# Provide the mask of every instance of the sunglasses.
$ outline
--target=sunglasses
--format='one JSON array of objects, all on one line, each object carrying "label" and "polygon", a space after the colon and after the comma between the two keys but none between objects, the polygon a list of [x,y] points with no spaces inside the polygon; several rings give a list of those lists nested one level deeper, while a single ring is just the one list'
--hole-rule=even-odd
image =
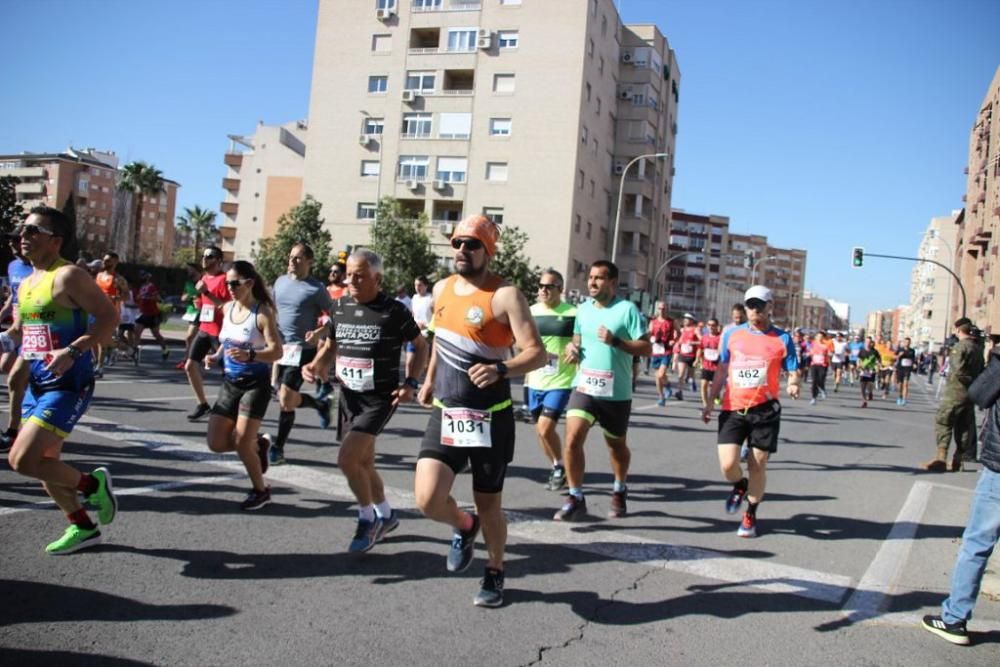
[{"label": "sunglasses", "polygon": [[41,234],[49,236],[58,236],[54,231],[40,227],[34,224],[20,224],[15,230],[18,236]]},{"label": "sunglasses", "polygon": [[242,285],[249,281],[247,280],[234,280],[230,281],[226,281],[226,285],[232,290],[239,288]]},{"label": "sunglasses", "polygon": [[750,299],[745,302],[746,308],[751,309],[757,311],[763,310],[766,306],[768,302],[758,299]]},{"label": "sunglasses", "polygon": [[203,255],[203,259],[216,259],[219,257],[213,253],[206,253]]},{"label": "sunglasses", "polygon": [[540,283],[537,287],[541,290],[556,290],[560,289],[560,285],[556,284],[548,284]]},{"label": "sunglasses", "polygon": [[464,248],[465,250],[476,251],[483,248],[483,244],[480,240],[472,238],[457,238],[451,240],[451,246],[456,250]]}]

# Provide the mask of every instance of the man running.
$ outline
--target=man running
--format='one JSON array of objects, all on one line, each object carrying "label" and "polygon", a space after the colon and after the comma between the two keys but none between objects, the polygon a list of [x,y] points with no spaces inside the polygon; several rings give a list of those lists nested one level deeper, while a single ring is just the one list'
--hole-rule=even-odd
[{"label": "man running", "polygon": [[161,296],[157,286],[153,283],[152,276],[148,271],[139,271],[140,286],[137,291],[136,299],[140,314],[136,320],[135,335],[135,354],[138,355],[138,349],[141,342],[143,332],[148,328],[161,348],[161,360],[166,361],[170,355],[166,342],[160,331],[160,325],[162,321]]},{"label": "man running", "polygon": [[823,332],[817,332],[809,348],[809,354],[812,396],[810,404],[815,405],[818,398],[826,399],[825,383],[830,360],[830,348],[827,344]]},{"label": "man running", "polygon": [[[507,468],[514,455],[514,422],[509,379],[545,365],[546,354],[523,293],[488,270],[489,259],[495,255],[499,232],[496,224],[481,215],[471,215],[457,225],[452,237],[456,274],[434,286],[435,312],[433,326],[435,338],[427,377],[419,392],[420,403],[434,408],[421,447],[416,469],[415,490],[417,506],[425,516],[453,527],[454,534],[447,560],[448,572],[464,571],[472,562],[476,537],[481,524],[488,552],[485,574],[474,605],[492,607],[503,604],[504,554],[507,532],[502,506],[502,491]],[[450,494],[456,475],[469,464],[471,468],[476,513],[462,511]],[[512,344],[521,351],[508,360]]]},{"label": "man running", "polygon": [[[426,276],[418,276],[414,282],[415,292],[411,301],[411,313],[426,340],[429,334],[428,327],[433,315],[433,296],[430,291],[430,282]],[[415,352],[415,343],[406,343],[407,362]],[[418,378],[423,375],[424,368],[418,368],[414,377]]]},{"label": "man running", "polygon": [[847,354],[848,344],[842,332],[837,332],[832,343],[833,347],[830,358],[830,366],[834,375],[834,393],[839,392],[839,387],[844,378],[843,377],[844,370],[847,362]]},{"label": "man running", "polygon": [[685,313],[682,320],[682,324],[674,345],[674,352],[676,356],[678,379],[678,389],[674,396],[678,400],[683,400],[683,389],[692,379],[694,362],[698,355],[698,350],[701,336],[699,332],[693,314]]},{"label": "man running", "polygon": [[[78,493],[97,509],[99,523],[106,526],[113,522],[117,509],[110,472],[104,466],[84,474],[60,460],[63,443],[89,405],[94,389],[92,350],[98,340],[109,340],[117,322],[117,311],[87,273],[60,256],[64,243],[74,238],[73,224],[60,210],[36,206],[19,229],[23,256],[33,265],[35,271],[21,283],[17,316],[10,329],[0,334],[0,348],[9,353],[21,345],[20,355],[30,363],[30,381],[23,405],[23,424],[8,455],[11,468],[22,475],[40,480],[46,492],[66,515],[70,523],[63,536],[46,547],[46,552],[52,555],[68,554],[100,543],[102,534],[80,503]],[[88,314],[94,316],[94,322],[88,329]]]},{"label": "man running", "polygon": [[[7,429],[0,436],[0,450],[6,451],[12,445],[20,427],[22,405],[29,378],[29,365],[16,351],[4,352],[0,358],[0,369],[7,374],[8,401],[9,405]],[[0,321],[16,318],[18,301],[18,293],[21,282],[33,272],[32,266],[21,253],[20,236],[11,233],[7,238],[14,257],[9,264],[7,273],[10,293],[0,315]]]},{"label": "man running", "polygon": [[731,322],[723,328],[722,335],[726,333],[731,329],[738,327],[745,323],[747,318],[745,306],[741,303],[733,304],[731,311]]},{"label": "man running", "polygon": [[862,340],[860,335],[855,334],[847,346],[848,354],[847,360],[848,380],[851,385],[855,384],[858,378],[858,362],[860,353],[866,346]]},{"label": "man running", "polygon": [[905,406],[909,395],[909,388],[911,373],[913,372],[916,359],[916,352],[911,346],[911,340],[908,336],[897,351],[896,358],[895,376],[898,389],[897,405]]},{"label": "man running", "polygon": [[873,401],[874,387],[879,370],[881,357],[875,348],[875,344],[873,339],[869,337],[867,341],[867,345],[858,352],[857,365],[860,381],[860,387],[862,398],[861,408],[866,408],[869,401]]},{"label": "man running", "polygon": [[673,393],[670,384],[668,373],[671,364],[673,347],[676,340],[676,332],[673,319],[666,314],[666,303],[657,300],[655,308],[655,317],[650,321],[649,330],[652,352],[650,359],[650,367],[654,370],[657,395],[657,405],[661,407],[666,406],[666,399],[671,397]]},{"label": "man running", "polygon": [[875,346],[881,357],[880,362],[879,386],[882,392],[883,401],[887,399],[892,385],[892,378],[895,366],[895,352],[890,344],[884,340],[883,336],[879,335]]},{"label": "man running", "polygon": [[195,285],[198,296],[199,318],[199,330],[191,344],[190,350],[184,369],[198,403],[195,409],[186,416],[189,421],[196,421],[206,415],[212,410],[206,399],[201,369],[205,358],[212,350],[220,348],[219,337],[223,320],[223,305],[231,299],[231,295],[226,284],[226,276],[223,267],[223,254],[220,248],[212,246],[204,250],[202,258],[203,275]]},{"label": "man running", "polygon": [[302,367],[316,358],[318,341],[326,326],[318,324],[323,313],[332,313],[334,304],[324,284],[311,276],[314,254],[310,246],[303,242],[292,247],[289,256],[287,273],[278,277],[273,286],[274,299],[277,307],[279,329],[283,340],[283,354],[278,363],[278,379],[280,386],[278,397],[280,408],[277,437],[270,451],[270,464],[279,465],[285,462],[284,449],[295,422],[295,409],[302,406],[316,410],[319,416],[321,429],[326,429],[330,426],[332,400],[328,398],[318,399],[309,394],[300,392],[303,382]]},{"label": "man running", "polygon": [[[97,286],[105,294],[115,307],[116,313],[121,316],[123,305],[130,292],[128,282],[122,276],[117,273],[117,266],[119,262],[119,255],[114,252],[107,252],[102,259],[103,269],[99,271],[95,279]],[[95,377],[99,378],[103,377],[103,368],[106,355],[104,347],[105,341],[98,340],[96,347],[96,360]]]},{"label": "man running", "polygon": [[329,272],[327,290],[332,300],[336,300],[348,294],[348,287],[345,282],[346,276],[346,264],[342,262],[337,262],[332,265]]},{"label": "man running", "polygon": [[585,466],[584,444],[590,429],[596,421],[601,424],[608,449],[614,478],[608,516],[614,518],[626,516],[627,510],[627,477],[631,456],[626,439],[631,409],[631,362],[633,356],[645,356],[651,354],[652,346],[638,309],[634,304],[617,296],[618,268],[607,260],[598,260],[591,265],[588,278],[588,289],[592,300],[578,306],[573,341],[566,349],[567,360],[579,363],[567,415],[566,438],[564,450],[569,490],[564,503],[554,516],[557,521],[571,521],[586,516],[587,510],[583,489]]},{"label": "man running", "polygon": [[[335,359],[336,374],[341,383],[340,420],[347,431],[339,447],[338,466],[345,476],[358,502],[358,524],[347,551],[353,553],[365,553],[387,534],[398,527],[399,521],[386,498],[383,482],[375,467],[375,442],[400,403],[409,403],[418,385],[417,375],[426,362],[427,345],[409,310],[402,304],[382,293],[383,267],[379,256],[368,250],[358,249],[350,256],[346,264],[350,294],[336,301],[330,314],[334,335],[325,342],[313,361],[302,366],[302,375],[309,381],[327,377],[331,363]],[[403,384],[399,382],[400,353],[404,341],[412,342],[415,352],[407,358]]]},{"label": "man running", "polygon": [[565,350],[572,340],[576,316],[576,306],[562,301],[563,279],[561,274],[552,268],[542,273],[539,284],[537,301],[530,308],[547,355],[546,366],[526,374],[525,385],[528,389],[528,409],[535,422],[536,432],[543,453],[553,466],[546,487],[551,491],[558,491],[566,486],[566,476],[562,453],[562,445],[556,426],[568,403],[577,367],[565,359]]},{"label": "man running", "polygon": [[[773,307],[773,297],[770,289],[757,285],[747,290],[744,297],[750,320],[747,324],[726,333],[722,338],[720,360],[707,405],[703,410],[703,418],[707,424],[714,409],[714,400],[725,382],[727,386],[719,416],[718,447],[720,466],[725,479],[734,485],[725,503],[726,512],[732,514],[738,512],[745,497],[749,503],[737,532],[738,537],[757,537],[757,509],[765,494],[767,463],[770,455],[777,451],[781,412],[780,397],[780,375],[783,370],[788,372],[787,392],[794,400],[799,394],[798,359],[789,333],[773,326],[770,317]],[[748,476],[744,476],[739,460],[740,443],[748,438],[753,453],[748,459]]]},{"label": "man running", "polygon": [[719,323],[715,317],[708,319],[707,329],[708,333],[702,336],[699,356],[701,361],[700,393],[703,407],[708,405],[710,385],[714,382],[715,373],[718,367],[721,339]]}]

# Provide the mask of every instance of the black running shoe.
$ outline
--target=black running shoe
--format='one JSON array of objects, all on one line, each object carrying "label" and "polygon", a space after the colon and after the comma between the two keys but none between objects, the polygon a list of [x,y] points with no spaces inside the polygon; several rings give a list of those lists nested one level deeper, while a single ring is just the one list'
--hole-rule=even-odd
[{"label": "black running shoe", "polygon": [[447,571],[452,572],[461,572],[468,568],[472,561],[474,555],[475,539],[478,534],[480,526],[480,521],[477,514],[471,513],[473,520],[473,527],[467,531],[455,531],[450,549],[447,558]]},{"label": "black running shoe", "polygon": [[210,412],[211,408],[208,403],[202,403],[195,408],[192,412],[187,415],[187,419],[192,422],[200,419]]},{"label": "black running shoe", "polygon": [[486,567],[484,577],[481,582],[481,589],[474,601],[474,606],[489,607],[500,607],[503,603],[503,597],[504,575],[504,571]]},{"label": "black running shoe", "polygon": [[922,627],[931,632],[956,645],[970,645],[970,640],[966,628],[966,622],[961,622],[950,624],[945,622],[940,616],[932,615],[925,615],[922,620]]},{"label": "black running shoe", "polygon": [[586,516],[587,512],[586,502],[583,496],[578,497],[568,493],[564,505],[554,514],[553,519],[557,521],[573,521]]},{"label": "black running shoe", "polygon": [[735,485],[726,500],[725,507],[726,512],[730,514],[736,513],[739,509],[747,492],[746,486],[740,487],[739,485]]}]

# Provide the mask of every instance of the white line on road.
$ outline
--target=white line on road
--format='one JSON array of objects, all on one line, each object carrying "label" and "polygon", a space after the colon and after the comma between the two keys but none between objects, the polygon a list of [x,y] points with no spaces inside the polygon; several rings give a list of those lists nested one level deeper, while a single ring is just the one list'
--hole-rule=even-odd
[{"label": "white line on road", "polygon": [[[907,613],[891,613],[866,621],[864,625],[878,625],[904,627],[918,627],[922,619],[922,615]],[[973,632],[1000,632],[1000,622],[989,620],[980,620],[978,619],[970,623],[973,627],[969,628]]]}]

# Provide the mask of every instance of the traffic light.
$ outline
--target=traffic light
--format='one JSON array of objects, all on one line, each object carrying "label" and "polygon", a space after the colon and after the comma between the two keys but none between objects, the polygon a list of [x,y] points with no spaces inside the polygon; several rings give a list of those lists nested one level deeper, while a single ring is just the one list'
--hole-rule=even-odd
[{"label": "traffic light", "polygon": [[854,247],[852,251],[852,268],[860,268],[863,266],[864,258],[864,248],[860,247]]}]

